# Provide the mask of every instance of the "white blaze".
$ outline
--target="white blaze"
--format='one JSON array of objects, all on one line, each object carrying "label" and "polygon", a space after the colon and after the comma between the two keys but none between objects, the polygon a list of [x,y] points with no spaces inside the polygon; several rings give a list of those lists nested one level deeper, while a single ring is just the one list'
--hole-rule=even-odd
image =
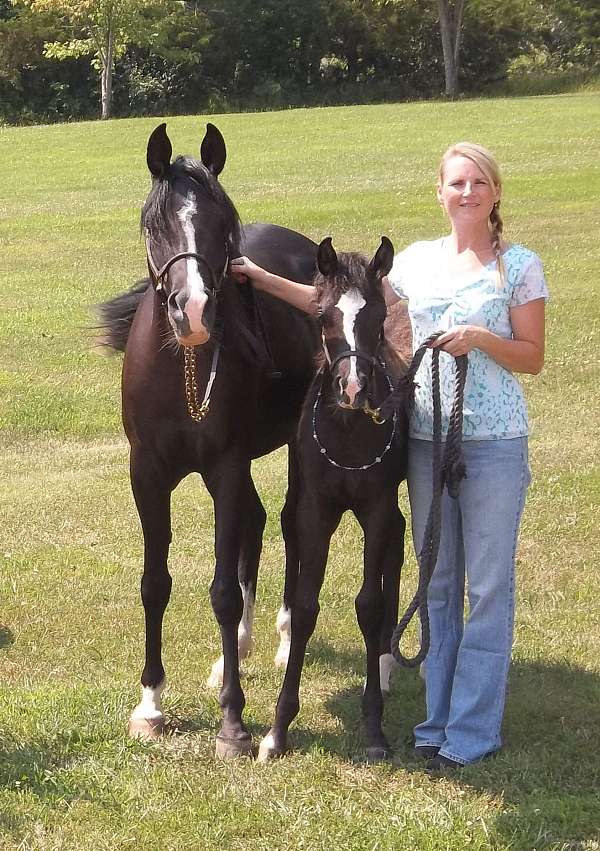
[{"label": "white blaze", "polygon": [[[189,296],[185,307],[185,311],[192,333],[207,333],[202,323],[202,315],[207,299],[204,283],[196,258],[190,257],[186,259],[187,279],[189,290]],[[181,222],[186,244],[186,251],[197,253],[195,234],[192,218],[197,213],[196,196],[192,191],[188,191],[185,202],[176,215]]]},{"label": "white blaze", "polygon": [[[354,329],[357,315],[366,303],[365,299],[357,289],[351,289],[343,294],[336,305],[343,315],[343,326],[344,334],[350,350],[355,350],[356,346]],[[347,380],[346,392],[352,402],[360,388],[358,379],[357,368],[357,357],[350,357],[350,371]]]}]

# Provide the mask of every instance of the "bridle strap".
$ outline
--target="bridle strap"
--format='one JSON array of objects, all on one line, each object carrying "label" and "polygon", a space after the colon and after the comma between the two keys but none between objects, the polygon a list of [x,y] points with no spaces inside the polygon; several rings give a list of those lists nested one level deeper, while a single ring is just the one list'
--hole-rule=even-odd
[{"label": "bridle strap", "polygon": [[[216,281],[216,277],[210,265],[204,256],[196,252],[187,251],[177,253],[164,263],[162,267],[158,268],[153,259],[149,242],[149,236],[147,233],[145,237],[147,259],[149,268],[154,279],[155,288],[158,292],[163,288],[165,277],[173,264],[179,260],[183,259],[192,258],[198,262],[204,264],[209,271],[213,282]],[[229,263],[229,252],[227,244],[225,245],[226,259],[222,275],[220,281],[209,289],[214,292],[218,292],[226,274]]]},{"label": "bridle strap", "polygon": [[[387,375],[385,367],[382,363],[379,358],[365,353],[359,350],[347,350],[340,353],[334,358],[329,360],[329,369],[332,371],[340,360],[351,357],[357,357],[367,362],[371,366],[377,369]],[[325,343],[324,346],[327,356],[329,354]]]}]

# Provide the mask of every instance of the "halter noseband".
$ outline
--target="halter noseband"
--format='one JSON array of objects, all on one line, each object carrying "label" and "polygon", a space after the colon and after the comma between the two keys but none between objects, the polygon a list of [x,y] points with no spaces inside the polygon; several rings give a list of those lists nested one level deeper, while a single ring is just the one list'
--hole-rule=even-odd
[{"label": "halter noseband", "polygon": [[215,294],[219,292],[226,274],[229,263],[229,249],[227,243],[225,245],[225,252],[226,258],[222,274],[218,280],[212,268],[204,256],[196,252],[187,251],[178,253],[174,255],[163,264],[160,268],[155,264],[150,247],[150,239],[149,234],[146,230],[145,237],[146,252],[149,269],[153,278],[156,292],[160,294],[164,289],[165,278],[173,264],[179,260],[188,258],[192,258],[206,267],[210,273],[213,284],[208,291]]}]

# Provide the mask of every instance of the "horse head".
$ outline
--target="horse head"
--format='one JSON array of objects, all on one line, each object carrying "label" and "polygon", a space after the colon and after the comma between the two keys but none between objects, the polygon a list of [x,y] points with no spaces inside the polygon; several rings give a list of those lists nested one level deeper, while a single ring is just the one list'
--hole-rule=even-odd
[{"label": "horse head", "polygon": [[370,262],[364,256],[354,253],[336,253],[330,237],[325,239],[319,245],[317,261],[319,272],[315,280],[318,293],[322,328],[323,346],[331,375],[334,398],[340,407],[354,410],[369,409],[369,387],[374,370],[379,365],[377,351],[382,338],[386,309],[381,280],[391,269],[394,253],[393,244],[383,235],[379,248]]},{"label": "horse head", "polygon": [[187,346],[201,345],[207,342],[215,326],[218,293],[226,275],[230,256],[236,256],[240,230],[239,220],[234,206],[217,180],[226,160],[226,149],[222,135],[216,127],[209,123],[201,145],[200,160],[180,156],[171,163],[172,147],[163,122],[150,135],[147,148],[147,163],[154,183],[143,208],[141,224],[145,237],[150,276],[156,291],[165,306],[168,321],[178,343]]}]

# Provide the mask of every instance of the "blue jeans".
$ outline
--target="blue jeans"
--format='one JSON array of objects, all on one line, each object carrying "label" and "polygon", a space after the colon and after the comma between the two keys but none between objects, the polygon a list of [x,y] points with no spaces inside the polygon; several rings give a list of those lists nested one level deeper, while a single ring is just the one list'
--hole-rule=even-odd
[{"label": "blue jeans", "polygon": [[[504,710],[506,686],[513,638],[515,557],[518,530],[530,478],[527,440],[522,438],[463,442],[463,453],[467,471],[456,500],[444,492],[442,510],[442,529],[439,555],[429,588],[428,602],[432,643],[424,664],[425,671],[427,719],[415,728],[415,746],[439,746],[441,755],[462,763],[474,762],[501,747],[500,729]],[[415,549],[420,553],[432,495],[432,443],[424,440],[410,439],[408,481]],[[468,618],[464,619],[465,573],[468,599]]]}]

